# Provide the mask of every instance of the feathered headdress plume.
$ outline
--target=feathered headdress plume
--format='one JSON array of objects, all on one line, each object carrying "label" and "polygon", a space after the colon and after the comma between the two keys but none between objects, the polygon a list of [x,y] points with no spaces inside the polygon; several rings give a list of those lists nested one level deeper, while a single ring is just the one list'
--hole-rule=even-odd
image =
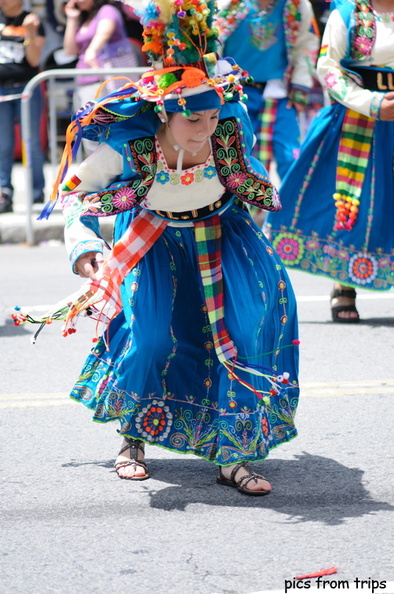
[{"label": "feathered headdress plume", "polygon": [[218,32],[213,26],[213,20],[216,9],[215,2],[200,0],[157,0],[154,2],[150,2],[141,17],[141,22],[144,27],[143,35],[144,39],[143,51],[147,52],[148,57],[153,65],[161,63],[163,67],[184,64],[197,64],[205,54],[217,51]]}]

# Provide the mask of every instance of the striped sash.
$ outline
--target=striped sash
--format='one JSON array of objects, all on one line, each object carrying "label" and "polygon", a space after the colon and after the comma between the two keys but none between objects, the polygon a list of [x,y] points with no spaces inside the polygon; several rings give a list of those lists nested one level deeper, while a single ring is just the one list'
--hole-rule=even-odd
[{"label": "striped sash", "polygon": [[347,110],[342,127],[342,134],[338,152],[336,175],[336,190],[333,197],[337,208],[334,228],[351,230],[357,220],[358,207],[366,171],[368,165],[375,120],[351,110]]},{"label": "striped sash", "polygon": [[149,250],[167,226],[167,222],[155,216],[147,210],[141,210],[119,241],[114,245],[111,255],[104,263],[101,269],[101,277],[98,281],[91,281],[84,285],[85,290],[70,306],[63,330],[64,335],[68,334],[74,328],[77,317],[83,311],[94,306],[96,313],[94,317],[99,322],[106,323],[121,311],[122,307],[119,290],[122,282],[126,275],[141,259]]},{"label": "striped sash", "polygon": [[221,226],[219,214],[214,216],[194,223],[196,244],[197,244],[198,259],[198,263],[202,281],[206,306],[212,333],[214,346],[218,359],[222,362],[236,357],[237,352],[233,343],[224,325],[224,310],[223,279],[221,263]]},{"label": "striped sash", "polygon": [[258,118],[259,123],[256,138],[256,143],[253,152],[254,156],[264,165],[268,172],[273,158],[273,130],[277,112],[278,100],[271,98],[266,98],[264,101],[264,106],[260,111]]},{"label": "striped sash", "polygon": [[[27,322],[41,324],[40,328],[35,337],[46,324],[56,320],[64,321],[63,336],[74,333],[79,315],[85,312],[97,323],[97,335],[99,329],[98,324],[102,324],[105,330],[109,323],[122,309],[120,286],[124,278],[149,250],[168,225],[168,221],[156,216],[148,210],[142,209],[135,218],[119,241],[114,246],[110,256],[103,264],[98,274],[99,280],[85,282],[78,291],[55,305],[52,310],[39,317],[33,317],[28,308],[23,308],[14,314],[14,319],[18,324]],[[218,214],[203,220],[194,222],[198,259],[208,317],[212,332],[214,347],[220,362],[236,358],[236,349],[224,325],[224,312],[223,279],[221,263],[221,229],[220,216]]]}]

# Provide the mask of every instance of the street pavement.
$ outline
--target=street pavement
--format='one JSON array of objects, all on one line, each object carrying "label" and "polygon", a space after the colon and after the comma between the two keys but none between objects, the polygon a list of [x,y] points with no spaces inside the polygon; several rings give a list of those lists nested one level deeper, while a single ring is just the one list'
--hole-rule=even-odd
[{"label": "street pavement", "polygon": [[[24,326],[15,329],[9,317],[13,305],[51,304],[78,288],[80,280],[70,272],[63,244],[53,239],[35,247],[15,244],[0,246],[0,384],[1,470],[0,593],[5,594],[89,593],[102,594],[129,591],[135,594],[252,594],[310,591],[394,594],[393,547],[393,442],[394,342],[394,295],[360,292],[359,307],[363,322],[358,325],[335,325],[330,322],[328,299],[330,282],[301,273],[290,272],[299,302],[301,350],[301,399],[297,416],[298,438],[272,452],[269,458],[255,467],[275,485],[271,495],[253,499],[215,483],[216,469],[205,461],[152,447],[146,449],[152,479],[138,483],[118,479],[112,466],[120,443],[115,424],[93,424],[90,412],[67,397],[91,345],[92,325],[86,318],[77,333],[64,339],[55,323],[44,330],[33,347],[30,342],[34,329]],[[296,582],[292,578],[335,567],[337,573],[324,577],[324,586],[315,579]]]}]

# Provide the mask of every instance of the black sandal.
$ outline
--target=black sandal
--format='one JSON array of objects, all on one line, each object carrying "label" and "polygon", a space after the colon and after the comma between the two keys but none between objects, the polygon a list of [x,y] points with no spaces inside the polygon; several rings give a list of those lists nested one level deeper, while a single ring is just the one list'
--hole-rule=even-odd
[{"label": "black sandal", "polygon": [[[265,477],[254,472],[247,463],[238,463],[233,469],[228,480],[222,473],[221,467],[219,467],[219,475],[217,478],[217,483],[223,485],[235,488],[240,492],[248,495],[257,496],[262,496],[268,494],[272,489],[262,489],[257,491],[251,490],[246,488],[250,481],[253,480],[257,483],[258,479],[268,480]],[[248,472],[235,481],[235,475],[241,468]]]},{"label": "black sandal", "polygon": [[[350,305],[341,305],[331,306],[331,310],[332,318],[333,322],[338,323],[358,323],[360,320],[359,314],[355,304]],[[331,301],[335,298],[346,297],[355,300],[357,295],[354,288],[344,289],[336,289],[334,288],[331,293],[330,297]],[[356,313],[356,317],[340,317],[338,314],[342,312],[352,312]]]},{"label": "black sandal", "polygon": [[[119,450],[118,456],[124,452],[129,449],[130,451],[130,460],[126,460],[118,462],[114,464],[115,470],[120,478],[130,480],[140,481],[148,479],[150,475],[146,463],[143,461],[138,461],[138,450],[144,453],[144,445],[142,441],[143,440],[131,439],[125,436],[123,437],[126,441],[126,445]],[[128,477],[120,476],[118,472],[119,469],[125,467],[130,466],[132,465],[136,468],[137,466],[141,467],[146,471],[145,475],[140,476]]]}]

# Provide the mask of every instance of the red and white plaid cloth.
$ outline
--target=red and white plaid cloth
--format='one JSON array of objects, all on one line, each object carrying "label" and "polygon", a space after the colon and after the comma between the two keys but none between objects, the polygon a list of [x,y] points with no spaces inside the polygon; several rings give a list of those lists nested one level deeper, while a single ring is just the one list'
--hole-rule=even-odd
[{"label": "red and white plaid cloth", "polygon": [[73,331],[79,314],[93,306],[95,312],[94,319],[106,324],[109,320],[120,312],[122,308],[119,290],[122,282],[127,273],[134,267],[149,250],[167,226],[167,221],[163,220],[146,210],[141,210],[122,237],[114,246],[110,256],[104,263],[99,273],[100,277],[98,281],[89,281],[82,286],[78,297],[72,303],[64,323],[63,334],[66,335]]}]

